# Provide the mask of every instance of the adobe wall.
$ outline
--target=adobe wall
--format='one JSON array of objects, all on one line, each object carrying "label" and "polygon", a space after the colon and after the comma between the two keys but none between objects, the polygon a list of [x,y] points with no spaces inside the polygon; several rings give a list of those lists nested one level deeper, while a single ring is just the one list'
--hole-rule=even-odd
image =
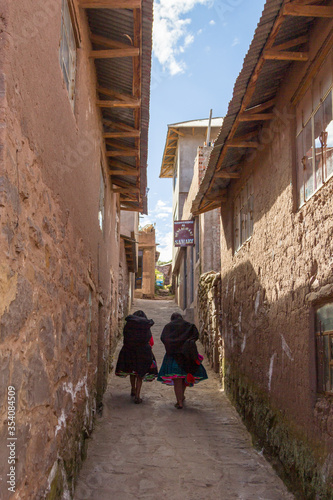
[{"label": "adobe wall", "polygon": [[[281,88],[276,105],[277,117],[262,131],[260,149],[244,163],[242,179],[231,183],[227,203],[222,206],[221,289],[222,329],[225,346],[225,387],[257,439],[279,457],[287,474],[300,484],[307,499],[316,492],[319,498],[331,498],[330,479],[332,471],[333,433],[333,410],[329,399],[316,393],[315,345],[313,315],[313,307],[325,298],[333,299],[332,257],[333,251],[333,216],[332,211],[333,181],[332,177],[299,211],[295,207],[295,126],[294,111],[290,105],[290,99],[302,75],[298,67],[285,78],[285,85]],[[254,229],[252,237],[237,253],[233,252],[233,200],[251,173],[253,174],[254,194]],[[324,29],[322,34],[316,33],[317,44],[325,34]]]},{"label": "adobe wall", "polygon": [[[74,113],[70,105],[59,63],[60,19],[61,1],[21,0],[17,2],[7,2],[1,21],[4,25],[1,41],[1,105],[5,120],[1,130],[0,213],[0,296],[0,419],[6,423],[7,386],[16,387],[16,492],[14,497],[8,492],[3,476],[0,482],[0,497],[26,499],[70,497],[81,459],[85,452],[85,440],[92,430],[96,404],[101,398],[108,372],[112,340],[118,327],[118,292],[119,234],[116,198],[111,194],[109,178],[106,174],[104,232],[100,230],[98,222],[101,152],[101,135],[98,112],[95,106],[95,81],[93,61],[88,59],[89,41],[84,16],[79,18],[83,46],[78,51],[77,96]],[[7,441],[8,429],[6,424],[0,432],[0,463],[6,466],[8,455]],[[91,342],[90,361],[86,358]]]}]

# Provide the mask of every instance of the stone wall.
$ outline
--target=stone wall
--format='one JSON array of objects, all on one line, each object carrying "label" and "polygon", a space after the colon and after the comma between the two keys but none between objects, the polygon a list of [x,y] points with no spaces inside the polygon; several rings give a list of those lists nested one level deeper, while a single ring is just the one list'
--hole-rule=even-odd
[{"label": "stone wall", "polygon": [[220,374],[221,383],[223,383],[224,352],[223,339],[221,333],[221,274],[211,271],[201,276],[199,281],[198,290],[198,312],[200,339],[203,345],[209,360],[210,364],[216,372]]},{"label": "stone wall", "polygon": [[[94,105],[96,92],[94,67],[88,57],[90,46],[85,16],[79,17],[82,40],[78,64],[76,101],[74,111],[70,105],[59,62],[59,47],[61,2],[48,2],[24,0],[17,2],[6,2],[1,18],[3,26],[0,44],[1,78],[1,108],[5,122],[1,125],[0,211],[0,420],[5,423],[0,432],[0,461],[1,465],[0,498],[9,499],[71,498],[75,479],[86,449],[85,438],[91,434],[96,405],[100,403],[109,369],[115,335],[118,330],[118,294],[119,236],[117,198],[111,191],[109,175],[105,175],[105,215],[103,231],[99,228],[98,215],[101,164],[106,164],[101,149],[102,134],[99,114]],[[7,386],[15,387],[16,399],[15,468],[16,492],[14,496],[7,489],[6,478],[8,461]]]}]

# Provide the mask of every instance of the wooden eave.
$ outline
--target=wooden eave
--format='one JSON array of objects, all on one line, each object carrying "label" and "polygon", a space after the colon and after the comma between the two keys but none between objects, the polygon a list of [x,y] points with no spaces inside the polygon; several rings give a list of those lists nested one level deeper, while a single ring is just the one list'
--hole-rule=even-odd
[{"label": "wooden eave", "polygon": [[[279,35],[281,29],[289,16],[305,18],[333,18],[333,6],[320,5],[314,0],[284,0],[280,8],[263,48],[258,58],[249,80],[238,111],[227,136],[222,144],[216,144],[215,150],[217,155],[217,160],[214,167],[206,169],[207,183],[202,182],[199,192],[192,205],[193,216],[213,209],[222,204],[228,198],[225,196],[221,197],[218,188],[222,183],[226,188],[232,179],[240,178],[242,165],[239,161],[232,165],[228,164],[227,159],[228,152],[233,148],[243,148],[243,158],[248,150],[255,149],[259,146],[258,138],[263,124],[276,118],[274,98],[263,102],[251,108],[251,103],[255,94],[260,76],[267,63],[272,64],[283,61],[290,64],[305,64],[309,59],[309,54],[307,50],[307,46],[309,39],[309,32],[296,37],[289,34],[290,38],[281,42]],[[311,62],[309,67],[319,68],[333,43],[333,27],[331,26],[330,34],[324,45],[325,49],[319,51],[318,58]],[[243,135],[239,133],[240,128],[248,123],[254,127],[249,134]],[[298,90],[293,99],[295,103],[303,91]],[[311,69],[307,70],[307,75],[311,74]],[[268,12],[268,0],[265,6]]]},{"label": "wooden eave", "polygon": [[[151,56],[152,0],[78,0],[79,7],[86,9],[90,32],[91,49],[89,55],[96,65],[97,82],[96,89],[96,105],[99,109],[103,125],[103,147],[112,184],[122,189],[127,189],[127,193],[113,191],[119,195],[120,207],[131,208],[136,211],[145,212],[147,207],[146,190],[147,147],[150,82]],[[128,199],[131,203],[127,204]]]}]

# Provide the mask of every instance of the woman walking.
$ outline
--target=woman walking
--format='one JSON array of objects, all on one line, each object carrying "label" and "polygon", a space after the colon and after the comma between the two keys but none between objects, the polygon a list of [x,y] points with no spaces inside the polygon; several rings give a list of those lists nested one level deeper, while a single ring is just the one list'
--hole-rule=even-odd
[{"label": "woman walking", "polygon": [[131,397],[134,397],[134,402],[137,404],[143,403],[140,394],[143,381],[151,381],[155,379],[158,373],[156,361],[152,351],[153,340],[150,328],[153,326],[154,322],[152,319],[148,319],[146,315],[143,311],[139,310],[125,318],[126,324],[123,331],[123,345],[120,351],[116,367],[116,375],[122,377],[130,375],[131,389]]},{"label": "woman walking", "polygon": [[167,385],[173,385],[176,398],[176,402],[175,406],[178,410],[183,408],[183,402],[185,398],[185,388],[208,378],[206,371],[201,363],[203,358],[198,352],[195,343],[199,336],[198,330],[195,325],[184,320],[182,316],[178,313],[173,313],[171,317],[171,321],[165,326],[162,332],[161,339],[165,347],[166,351],[161,368],[159,372],[157,380]]}]

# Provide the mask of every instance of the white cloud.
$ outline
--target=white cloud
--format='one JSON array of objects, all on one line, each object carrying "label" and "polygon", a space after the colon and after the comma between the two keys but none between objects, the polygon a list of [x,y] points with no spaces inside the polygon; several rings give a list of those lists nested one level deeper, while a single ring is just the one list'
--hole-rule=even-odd
[{"label": "white cloud", "polygon": [[235,37],[232,43],[232,46],[235,46],[239,44],[240,42],[239,38]]},{"label": "white cloud", "polygon": [[167,233],[163,234],[158,231],[157,232],[156,242],[159,244],[156,250],[160,252],[159,260],[162,261],[167,261],[171,260],[172,256],[172,252],[173,240],[172,242],[173,235],[172,231]]},{"label": "white cloud", "polygon": [[197,35],[198,35],[202,34],[203,30],[204,29],[200,29],[197,31]]},{"label": "white cloud", "polygon": [[212,20],[208,23],[213,26],[214,25],[217,23],[213,20]]},{"label": "white cloud", "polygon": [[188,27],[191,22],[190,18],[183,18],[184,15],[189,13],[197,4],[209,4],[211,0],[155,0],[154,7],[154,19],[153,44],[154,54],[162,66],[164,70],[166,70],[172,75],[184,72],[186,67],[185,62],[177,57],[182,53],[194,42],[194,36],[188,31]]}]

